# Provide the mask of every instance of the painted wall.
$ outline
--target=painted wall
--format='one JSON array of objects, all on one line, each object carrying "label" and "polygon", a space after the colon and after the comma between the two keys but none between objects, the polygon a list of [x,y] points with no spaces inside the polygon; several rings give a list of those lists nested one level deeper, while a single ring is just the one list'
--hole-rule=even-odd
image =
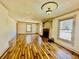
[{"label": "painted wall", "polygon": [[0,55],[4,54],[3,53],[9,46],[8,42],[15,36],[16,30],[15,31],[16,25],[15,27],[16,23],[15,25],[16,22],[12,20],[14,19],[8,18],[8,10],[4,8],[6,7],[3,7],[0,3]]},{"label": "painted wall", "polygon": [[[26,24],[30,23],[32,26],[32,32],[30,33],[37,33],[37,32],[42,35],[42,22],[36,22],[32,21],[34,22],[30,22],[18,23],[18,33],[21,34],[26,34]],[[39,24],[34,24],[37,23]]]},{"label": "painted wall", "polygon": [[7,48],[8,44],[6,43],[8,39],[8,17],[7,19],[8,15],[8,11],[0,4],[0,55],[4,49]]},{"label": "painted wall", "polygon": [[[71,13],[57,18],[53,19],[51,20],[53,20],[52,25],[52,37],[54,37],[56,43],[57,43],[65,47],[78,53],[79,53],[79,11],[78,11]],[[68,43],[58,39],[57,37],[58,33],[58,20],[61,19],[66,18],[76,15],[76,18],[74,19],[75,21],[75,27],[74,40],[74,45],[72,45]]]},{"label": "painted wall", "polygon": [[44,25],[44,28],[48,28],[49,29],[51,25],[51,23],[50,22],[46,22]]},{"label": "painted wall", "polygon": [[11,39],[9,41],[16,38],[16,21],[10,17],[8,17],[8,39]]}]

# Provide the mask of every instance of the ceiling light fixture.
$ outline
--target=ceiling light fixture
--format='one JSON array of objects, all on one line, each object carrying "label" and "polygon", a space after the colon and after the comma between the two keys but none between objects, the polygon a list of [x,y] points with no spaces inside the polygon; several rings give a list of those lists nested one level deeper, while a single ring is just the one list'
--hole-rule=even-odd
[{"label": "ceiling light fixture", "polygon": [[52,13],[52,11],[58,8],[58,4],[55,2],[48,2],[44,3],[41,7],[41,10],[45,11],[48,15]]}]

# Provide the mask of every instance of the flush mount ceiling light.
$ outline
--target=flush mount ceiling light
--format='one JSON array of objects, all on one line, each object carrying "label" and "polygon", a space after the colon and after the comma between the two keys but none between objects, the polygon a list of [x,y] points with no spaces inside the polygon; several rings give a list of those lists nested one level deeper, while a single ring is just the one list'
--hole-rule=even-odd
[{"label": "flush mount ceiling light", "polygon": [[53,11],[58,8],[58,4],[55,2],[48,2],[44,3],[41,7],[41,10],[45,11],[47,14],[51,14],[52,12]]}]

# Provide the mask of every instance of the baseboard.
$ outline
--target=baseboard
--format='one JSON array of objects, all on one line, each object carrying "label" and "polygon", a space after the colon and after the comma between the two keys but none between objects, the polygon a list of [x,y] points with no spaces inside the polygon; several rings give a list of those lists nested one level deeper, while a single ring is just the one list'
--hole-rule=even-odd
[{"label": "baseboard", "polygon": [[79,53],[67,48],[55,42],[54,43],[62,47],[67,50],[73,54],[75,54],[79,56]]},{"label": "baseboard", "polygon": [[9,49],[11,47],[6,48],[6,49],[0,56],[1,59],[6,53]]}]

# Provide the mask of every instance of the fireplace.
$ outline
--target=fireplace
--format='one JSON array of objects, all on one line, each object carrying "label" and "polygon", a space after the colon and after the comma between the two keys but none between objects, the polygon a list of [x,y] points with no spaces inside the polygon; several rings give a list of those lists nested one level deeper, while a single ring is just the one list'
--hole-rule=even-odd
[{"label": "fireplace", "polygon": [[43,37],[48,38],[49,38],[49,29],[43,29]]}]

